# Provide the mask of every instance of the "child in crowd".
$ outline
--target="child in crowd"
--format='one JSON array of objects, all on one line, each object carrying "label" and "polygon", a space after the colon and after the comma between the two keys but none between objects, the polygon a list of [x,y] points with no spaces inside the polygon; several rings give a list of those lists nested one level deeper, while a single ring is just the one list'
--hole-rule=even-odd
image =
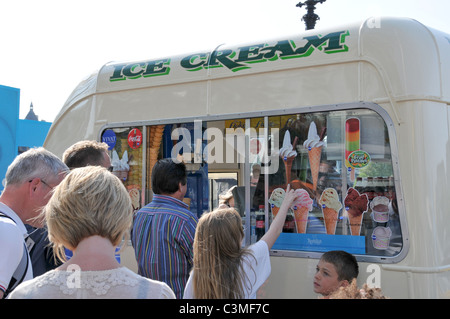
[{"label": "child in crowd", "polygon": [[241,218],[238,212],[232,208],[220,208],[204,215],[199,220],[194,241],[194,266],[184,292],[184,299],[241,299],[256,298],[257,291],[270,275],[271,269],[269,251],[282,231],[287,212],[297,196],[288,184],[284,199],[279,211],[265,235],[256,243],[248,247],[242,247],[242,242],[244,235]]},{"label": "child in crowd", "polygon": [[341,287],[347,287],[355,279],[356,279],[359,273],[359,269],[358,264],[354,256],[344,251],[330,251],[323,254],[316,268],[316,273],[314,277],[314,292],[320,294],[325,298],[327,298]]}]

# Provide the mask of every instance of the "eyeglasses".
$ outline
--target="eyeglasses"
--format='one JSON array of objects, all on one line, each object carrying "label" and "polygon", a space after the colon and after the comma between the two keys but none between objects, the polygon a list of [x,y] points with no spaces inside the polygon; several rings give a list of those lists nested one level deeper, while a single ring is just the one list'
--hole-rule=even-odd
[{"label": "eyeglasses", "polygon": [[[41,182],[52,190],[55,188],[51,186],[48,184],[48,183],[43,180],[44,179],[39,178]],[[30,183],[34,180],[29,180],[29,184]]]},{"label": "eyeglasses", "polygon": [[41,182],[45,185],[51,189],[55,188],[53,187],[52,187],[42,179],[41,178]]}]

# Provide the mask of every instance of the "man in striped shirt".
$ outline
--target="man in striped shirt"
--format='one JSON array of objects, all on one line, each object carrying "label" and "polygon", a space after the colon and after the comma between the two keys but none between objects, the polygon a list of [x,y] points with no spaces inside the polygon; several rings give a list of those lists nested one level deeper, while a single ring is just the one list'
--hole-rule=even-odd
[{"label": "man in striped shirt", "polygon": [[151,202],[137,212],[134,221],[131,237],[138,265],[138,273],[148,278],[165,282],[171,287],[177,298],[182,298],[185,285],[189,277],[189,273],[193,264],[193,244],[198,218],[188,210],[188,206],[182,201],[186,193],[187,187],[187,175],[184,163],[176,163],[168,158],[158,161],[153,168],[151,180],[152,188],[154,194]]}]

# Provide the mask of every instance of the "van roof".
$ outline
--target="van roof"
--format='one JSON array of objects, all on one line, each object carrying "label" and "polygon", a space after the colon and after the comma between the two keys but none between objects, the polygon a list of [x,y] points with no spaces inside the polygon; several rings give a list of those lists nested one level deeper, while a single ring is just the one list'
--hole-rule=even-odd
[{"label": "van roof", "polygon": [[449,74],[441,71],[450,69],[450,35],[431,29],[412,19],[402,18],[370,18],[361,22],[338,26],[331,29],[316,29],[263,42],[251,43],[238,46],[221,44],[209,52],[201,51],[188,54],[145,61],[111,62],[104,65],[99,71],[92,74],[78,85],[69,98],[61,111],[83,97],[91,94],[164,85],[230,77],[238,75],[284,69],[315,66],[332,63],[359,60],[364,60],[381,69],[394,87],[394,96],[401,97],[419,94],[449,100]]},{"label": "van roof", "polygon": [[[93,113],[93,105],[108,105],[109,110],[102,110],[101,118],[106,123],[143,120],[142,114],[150,114],[154,119],[238,113],[361,101],[374,102],[387,99],[392,105],[396,101],[420,100],[424,99],[450,103],[450,72],[443,72],[450,69],[450,35],[427,27],[415,20],[407,18],[370,18],[363,21],[324,29],[317,29],[269,40],[238,45],[219,45],[211,51],[200,51],[187,54],[144,61],[118,62],[107,63],[80,83],[71,94],[54,121],[49,136],[57,125],[65,125],[63,120],[83,102],[87,114]],[[91,117],[86,121],[99,120]]]}]

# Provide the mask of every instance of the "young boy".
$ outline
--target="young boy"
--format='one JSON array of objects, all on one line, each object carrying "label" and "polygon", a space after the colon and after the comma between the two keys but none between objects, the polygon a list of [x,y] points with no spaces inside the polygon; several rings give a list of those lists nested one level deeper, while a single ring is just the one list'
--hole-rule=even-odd
[{"label": "young boy", "polygon": [[326,298],[340,287],[347,287],[352,281],[352,280],[357,278],[359,271],[358,264],[354,256],[344,251],[330,251],[323,254],[316,268],[316,273],[314,277],[314,292],[320,294]]}]

